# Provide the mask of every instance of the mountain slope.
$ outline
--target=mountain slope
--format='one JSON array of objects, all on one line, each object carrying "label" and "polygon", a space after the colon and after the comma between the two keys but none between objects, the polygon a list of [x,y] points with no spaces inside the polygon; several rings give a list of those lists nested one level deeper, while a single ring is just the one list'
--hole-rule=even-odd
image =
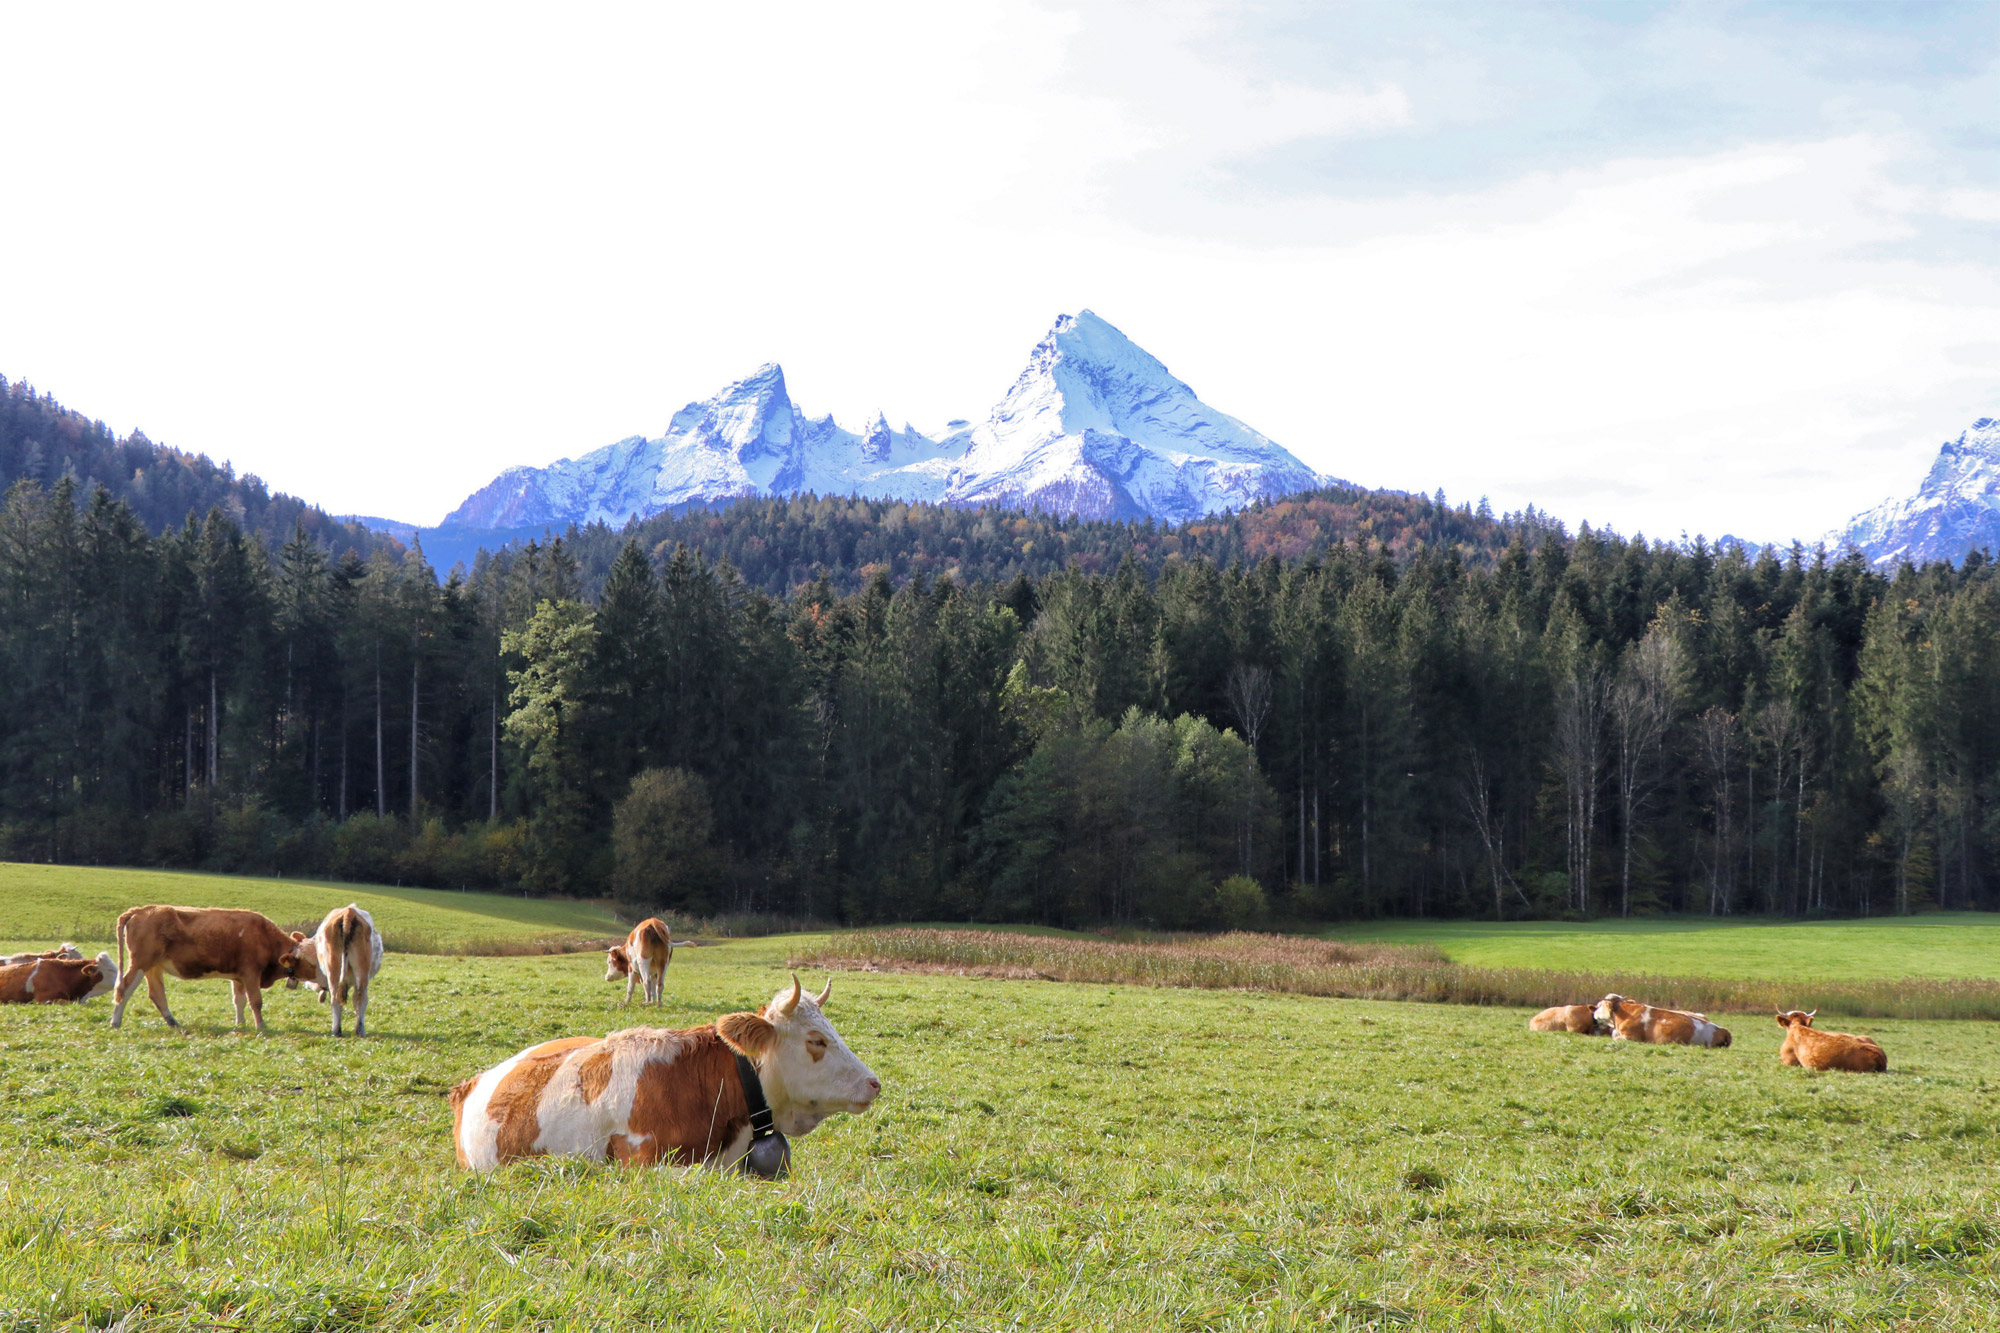
[{"label": "mountain slope", "polygon": [[27,383],[0,378],[0,491],[26,479],[52,489],[65,475],[76,480],[82,497],[101,484],[113,498],[125,502],[155,535],[218,509],[275,550],[302,527],[310,539],[337,553],[352,547],[365,555],[379,547],[395,550],[393,541],[359,521],[342,521],[296,497],[270,490],[256,475],[239,474],[207,457],[155,443],[138,430],[120,440],[104,424],[65,407]]},{"label": "mountain slope", "polygon": [[2000,550],[2000,419],[1980,418],[1955,440],[1946,442],[1916,493],[1905,499],[1888,501],[1858,515],[1826,537],[1830,548],[1858,547],[1874,566],[1942,559],[1956,564],[1974,549]]},{"label": "mountain slope", "polygon": [[696,501],[811,493],[977,506],[996,505],[1100,518],[1149,516],[1175,522],[1314,487],[1324,480],[1272,440],[1202,403],[1187,385],[1107,322],[1088,311],[1058,318],[1008,392],[982,423],[934,439],[911,429],[893,430],[880,412],[857,434],[828,417],[812,418],[790,399],[781,367],[769,363],[709,399],[684,406],[658,439],[635,436],[547,467],[511,467],[467,499],[442,525],[446,529],[497,529],[600,521],[616,525]]}]

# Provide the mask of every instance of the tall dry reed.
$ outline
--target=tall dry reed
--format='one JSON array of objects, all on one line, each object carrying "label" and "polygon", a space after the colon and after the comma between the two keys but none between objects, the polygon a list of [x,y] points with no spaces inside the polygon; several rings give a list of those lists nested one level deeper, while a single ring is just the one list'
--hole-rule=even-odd
[{"label": "tall dry reed", "polygon": [[1791,981],[1661,976],[1639,973],[1471,967],[1452,963],[1435,947],[1365,944],[1243,932],[1145,944],[1001,932],[888,929],[839,934],[792,957],[794,967],[927,972],[996,977],[1215,989],[1247,989],[1331,997],[1528,1007],[1591,1001],[1613,992],[1662,1006],[1720,1013],[1759,1013],[1814,1005],[1832,1015],[1920,1019],[2000,1019],[2000,981],[1927,979]]}]

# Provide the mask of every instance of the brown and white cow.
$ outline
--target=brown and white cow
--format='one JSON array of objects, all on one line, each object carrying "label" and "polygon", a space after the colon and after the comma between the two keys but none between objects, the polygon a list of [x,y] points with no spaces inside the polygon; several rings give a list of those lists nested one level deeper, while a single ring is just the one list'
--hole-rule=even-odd
[{"label": "brown and white cow", "polygon": [[53,1003],[82,1002],[113,989],[118,982],[119,970],[108,952],[102,952],[95,961],[49,956],[31,956],[29,961],[0,965],[0,1003]]},{"label": "brown and white cow", "polygon": [[40,952],[24,952],[0,956],[0,966],[10,966],[44,959],[81,961],[84,956],[80,949],[74,943],[66,942],[56,949]]},{"label": "brown and white cow", "polygon": [[1595,1019],[1609,1029],[1613,1039],[1655,1044],[1684,1044],[1708,1047],[1728,1047],[1731,1043],[1730,1031],[1710,1021],[1705,1014],[1656,1007],[1610,993],[1594,1007]]},{"label": "brown and white cow", "polygon": [[1540,1012],[1529,1020],[1528,1027],[1531,1032],[1565,1032],[1589,1035],[1609,1035],[1609,1029],[1597,1021],[1594,1007],[1587,1004],[1553,1006]]},{"label": "brown and white cow", "polygon": [[357,1036],[366,1036],[365,1021],[371,979],[379,971],[384,951],[383,941],[368,912],[355,904],[329,912],[313,935],[302,940],[278,960],[288,979],[288,988],[302,985],[319,993],[322,1002],[332,1002],[332,1036],[342,1036],[342,1010],[351,990],[355,1011]]},{"label": "brown and white cow", "polygon": [[[246,1001],[254,1015],[259,1033],[265,1032],[260,993],[285,975],[279,960],[307,937],[301,932],[285,932],[263,914],[248,910],[150,905],[129,909],[118,918],[117,929],[122,977],[117,987],[111,1027],[120,1027],[125,1007],[142,976],[146,979],[149,997],[170,1027],[181,1027],[170,1011],[163,981],[164,972],[188,981],[226,975],[231,982],[238,1027],[242,1026]],[[129,971],[123,966],[129,948]]]},{"label": "brown and white cow", "polygon": [[752,1143],[749,1112],[735,1060],[739,1052],[753,1063],[779,1133],[802,1137],[831,1115],[866,1113],[879,1094],[881,1083],[847,1047],[822,1012],[832,983],[816,997],[804,996],[796,977],[759,1013],[728,1013],[707,1026],[678,1030],[636,1027],[599,1038],[571,1037],[533,1046],[450,1090],[457,1158],[461,1166],[482,1172],[532,1155],[567,1155],[632,1164],[735,1166]]},{"label": "brown and white cow", "polygon": [[664,974],[672,959],[673,943],[670,927],[661,919],[652,916],[635,926],[623,944],[610,946],[607,952],[606,981],[626,980],[625,1005],[630,1005],[634,984],[642,984],[644,1002],[655,1005],[662,1001]]},{"label": "brown and white cow", "polygon": [[1863,1035],[1818,1030],[1812,1026],[1816,1010],[1810,1011],[1780,1011],[1775,1019],[1785,1032],[1779,1056],[1781,1065],[1802,1067],[1814,1070],[1838,1070],[1856,1072],[1887,1072],[1886,1052],[1873,1038]]}]

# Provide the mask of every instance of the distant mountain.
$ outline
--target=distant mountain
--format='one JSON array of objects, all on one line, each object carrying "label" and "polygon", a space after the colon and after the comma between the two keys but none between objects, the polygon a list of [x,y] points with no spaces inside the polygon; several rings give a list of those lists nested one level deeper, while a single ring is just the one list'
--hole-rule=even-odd
[{"label": "distant mountain", "polygon": [[1154,518],[1177,523],[1330,482],[1267,437],[1201,402],[1192,389],[1109,323],[1088,310],[1060,317],[1032,353],[1027,366],[983,422],[953,421],[939,438],[891,425],[880,411],[859,433],[809,415],[790,400],[781,367],[770,363],[714,396],[681,409],[658,439],[635,436],[549,467],[512,467],[468,498],[441,526],[445,529],[503,529],[600,521],[617,525],[693,502],[807,493],[1025,509],[1095,518]]},{"label": "distant mountain", "polygon": [[1847,525],[1826,535],[1829,549],[1859,548],[1874,566],[1894,565],[1906,559],[1920,564],[1928,560],[1959,562],[1974,549],[2000,550],[2000,419],[1980,418],[1955,440],[1946,442],[1916,493],[1907,499],[1887,501],[1854,517]]}]

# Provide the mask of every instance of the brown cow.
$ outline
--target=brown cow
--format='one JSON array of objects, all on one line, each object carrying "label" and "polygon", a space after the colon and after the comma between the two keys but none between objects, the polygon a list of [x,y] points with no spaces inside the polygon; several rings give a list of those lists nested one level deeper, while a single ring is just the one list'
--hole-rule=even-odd
[{"label": "brown cow", "polygon": [[1593,1006],[1585,1004],[1555,1006],[1542,1011],[1528,1021],[1529,1030],[1539,1032],[1564,1032],[1600,1036],[1609,1034],[1609,1029],[1597,1021]]},{"label": "brown cow", "polygon": [[46,956],[32,956],[30,961],[0,966],[0,1003],[51,1003],[82,1002],[112,989],[118,981],[119,969],[107,951],[93,961]]},{"label": "brown cow", "polygon": [[[141,976],[146,978],[149,996],[169,1027],[181,1027],[169,1009],[163,978],[165,971],[185,981],[224,975],[230,979],[239,1029],[247,1001],[260,1034],[265,1032],[260,993],[285,975],[279,960],[307,937],[301,932],[286,932],[259,912],[237,909],[200,909],[152,904],[127,910],[116,921],[122,975],[110,1027],[119,1028],[126,1005]],[[122,968],[129,947],[129,971]]]},{"label": "brown cow", "polygon": [[303,985],[319,993],[322,1002],[331,1002],[332,1036],[342,1036],[342,1009],[352,991],[356,1021],[355,1036],[366,1036],[365,1022],[371,979],[379,971],[384,951],[383,941],[368,912],[355,904],[329,912],[314,935],[302,941],[278,960],[288,980],[288,989]]},{"label": "brown cow", "polygon": [[1818,1030],[1812,1026],[1815,1011],[1779,1011],[1775,1019],[1786,1032],[1779,1055],[1781,1065],[1802,1067],[1814,1070],[1838,1070],[1856,1072],[1887,1072],[1886,1052],[1873,1038],[1863,1035]]},{"label": "brown cow", "polygon": [[79,948],[73,943],[66,942],[58,948],[42,952],[22,952],[0,957],[0,966],[10,966],[44,959],[81,961],[84,956]]},{"label": "brown cow", "polygon": [[1597,1004],[1594,1011],[1597,1021],[1609,1028],[1613,1039],[1656,1044],[1684,1044],[1708,1047],[1728,1047],[1731,1043],[1731,1032],[1709,1020],[1705,1014],[1655,1007],[1611,993]]},{"label": "brown cow", "polygon": [[831,989],[806,997],[795,979],[761,1011],[726,1014],[708,1026],[681,1030],[633,1028],[600,1038],[570,1037],[533,1046],[450,1090],[458,1164],[482,1172],[527,1156],[570,1155],[629,1164],[734,1166],[749,1152],[754,1134],[737,1056],[750,1062],[779,1134],[800,1138],[833,1114],[866,1112],[881,1091],[881,1083],[841,1040],[821,1010]]},{"label": "brown cow", "polygon": [[605,981],[614,981],[623,976],[626,980],[627,988],[624,1004],[630,1005],[634,983],[643,983],[645,1003],[657,1004],[662,1001],[664,974],[671,961],[674,946],[669,926],[661,919],[652,916],[636,925],[622,945],[609,946]]}]

